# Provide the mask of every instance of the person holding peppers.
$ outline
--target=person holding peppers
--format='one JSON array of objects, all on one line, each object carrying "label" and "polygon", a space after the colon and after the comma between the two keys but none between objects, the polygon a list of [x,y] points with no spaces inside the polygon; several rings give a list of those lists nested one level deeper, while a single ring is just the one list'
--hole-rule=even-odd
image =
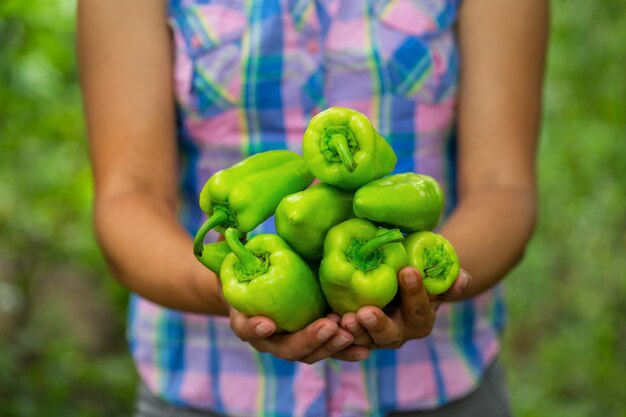
[{"label": "person holding peppers", "polygon": [[[155,0],[78,0],[78,52],[95,186],[94,222],[98,240],[116,278],[132,292],[128,324],[129,345],[141,380],[135,417],[178,416],[508,416],[510,411],[499,354],[504,315],[502,280],[521,258],[533,230],[536,214],[535,164],[548,22],[547,1],[483,0],[269,0],[263,1]],[[369,305],[341,315],[330,314],[293,333],[279,332],[271,318],[241,314],[224,302],[218,277],[194,258],[192,238],[206,220],[196,200],[205,181],[216,172],[262,151],[284,149],[301,154],[303,133],[312,117],[330,107],[352,108],[364,114],[398,155],[394,173],[414,172],[435,177],[445,195],[445,216],[438,231],[456,248],[461,269],[452,289],[430,297],[416,268],[404,267],[398,274],[399,307],[391,310]],[[328,148],[348,150],[354,145],[348,132],[336,131],[328,139]],[[248,235],[275,231],[270,219]],[[256,195],[242,196],[248,208]],[[210,230],[206,240],[216,240],[219,234]],[[349,159],[345,164],[355,172],[359,168]]]}]

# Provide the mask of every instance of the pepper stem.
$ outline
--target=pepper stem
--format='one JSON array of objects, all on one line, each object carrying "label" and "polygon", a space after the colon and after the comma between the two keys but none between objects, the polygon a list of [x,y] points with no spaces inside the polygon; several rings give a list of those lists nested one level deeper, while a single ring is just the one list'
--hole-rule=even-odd
[{"label": "pepper stem", "polygon": [[404,237],[399,229],[393,229],[388,231],[369,240],[358,249],[355,255],[357,259],[364,260],[368,259],[374,252],[383,246],[390,243],[398,242],[402,241]]},{"label": "pepper stem", "polygon": [[249,280],[260,273],[265,269],[265,263],[244,246],[239,239],[241,235],[237,229],[233,228],[228,228],[225,232],[225,238],[232,252],[236,255],[239,260],[243,274],[240,280]]},{"label": "pepper stem", "polygon": [[358,164],[353,158],[352,154],[349,147],[347,138],[343,134],[337,133],[333,133],[328,144],[329,148],[337,152],[344,166],[349,172],[353,172],[357,168]]},{"label": "pepper stem", "polygon": [[203,244],[204,239],[207,233],[216,226],[224,222],[228,217],[228,212],[224,210],[219,209],[215,209],[213,213],[204,223],[200,228],[196,234],[194,238],[193,248],[195,257],[201,257],[204,249]]},{"label": "pepper stem", "polygon": [[451,264],[453,263],[447,255],[443,245],[438,245],[438,246],[426,248],[424,255],[426,266],[425,264],[424,270],[425,278],[444,279]]}]

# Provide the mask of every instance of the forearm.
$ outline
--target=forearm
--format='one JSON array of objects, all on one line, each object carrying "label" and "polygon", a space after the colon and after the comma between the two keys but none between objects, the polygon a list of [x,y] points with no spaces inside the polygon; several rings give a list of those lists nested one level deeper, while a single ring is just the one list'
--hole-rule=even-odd
[{"label": "forearm", "polygon": [[226,314],[216,276],[203,267],[193,256],[191,239],[177,220],[176,211],[178,178],[174,107],[171,40],[167,27],[166,3],[147,0],[127,2],[121,0],[80,0],[78,12],[78,52],[96,194],[94,220],[99,241],[115,277],[127,288],[156,303],[179,310],[212,314]]},{"label": "forearm", "polygon": [[193,256],[191,239],[177,220],[174,210],[165,204],[159,204],[146,193],[129,191],[115,195],[97,198],[95,209],[95,226],[100,243],[115,277],[126,287],[147,299],[164,306],[184,311],[211,314],[226,315],[227,311],[220,295],[217,276],[201,265]]},{"label": "forearm", "polygon": [[461,265],[472,277],[470,287],[463,296],[473,296],[486,290],[503,278],[520,260],[533,230],[536,219],[536,182],[535,163],[541,116],[542,87],[548,27],[548,9],[545,0],[514,1],[467,0],[461,7],[458,27],[461,62],[458,114],[458,205],[441,231],[458,250]]},{"label": "forearm", "polygon": [[472,285],[463,293],[463,297],[472,297],[490,288],[499,282],[522,258],[536,222],[536,201],[535,190],[531,187],[501,186],[487,186],[483,189],[477,190],[462,200],[440,231],[454,246],[458,254],[461,267],[472,275]]}]

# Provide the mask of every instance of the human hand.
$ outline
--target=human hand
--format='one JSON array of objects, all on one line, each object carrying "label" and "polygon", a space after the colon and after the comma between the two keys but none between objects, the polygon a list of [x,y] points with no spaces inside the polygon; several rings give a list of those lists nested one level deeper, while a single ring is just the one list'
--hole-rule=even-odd
[{"label": "human hand", "polygon": [[342,327],[349,330],[355,339],[355,345],[371,348],[399,348],[408,340],[426,337],[430,334],[435,322],[436,312],[441,302],[461,298],[470,285],[471,277],[466,271],[462,271],[455,283],[447,292],[438,296],[429,296],[423,285],[423,280],[416,268],[406,267],[400,271],[399,276],[400,306],[388,315],[383,312],[380,308],[372,306],[361,307],[356,313],[346,313],[342,319]]},{"label": "human hand", "polygon": [[470,293],[471,283],[472,285],[473,280],[472,276],[465,270],[461,269],[458,277],[449,289],[445,292],[441,294],[437,295],[430,295],[431,302],[438,303],[450,301],[456,301],[468,298]]},{"label": "human hand", "polygon": [[331,357],[348,361],[356,361],[364,359],[369,355],[369,351],[364,347],[352,345],[354,338],[350,332],[339,327],[340,319],[335,313],[317,320],[303,329],[293,333],[276,333],[276,324],[270,319],[263,316],[248,317],[230,307],[230,325],[237,336],[242,340],[249,343],[260,352],[268,352],[279,358],[291,361],[298,361],[310,364]]}]

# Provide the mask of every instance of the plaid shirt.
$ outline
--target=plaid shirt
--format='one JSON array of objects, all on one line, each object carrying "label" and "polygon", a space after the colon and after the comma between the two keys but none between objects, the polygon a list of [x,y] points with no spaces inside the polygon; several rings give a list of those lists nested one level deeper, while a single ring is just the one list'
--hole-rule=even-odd
[{"label": "plaid shirt", "polygon": [[[251,154],[272,149],[301,150],[301,138],[309,119],[320,110],[332,106],[350,107],[365,113],[392,145],[398,157],[396,172],[414,171],[434,176],[444,187],[448,214],[455,204],[455,143],[454,130],[458,64],[454,28],[459,0],[235,0],[169,0],[169,20],[175,43],[175,84],[179,114],[179,143],[181,162],[182,223],[192,235],[204,220],[196,199],[207,177]],[[134,295],[129,312],[129,343],[140,375],[151,390],[173,404],[212,410],[234,416],[379,416],[389,411],[434,408],[469,392],[499,349],[499,332],[505,320],[500,287],[470,301],[441,305],[432,335],[408,342],[398,350],[375,350],[366,361],[351,363],[330,359],[312,365],[290,362],[259,352],[233,335],[227,318],[189,314],[163,308]],[[267,221],[255,233],[273,231],[273,221]]]}]

